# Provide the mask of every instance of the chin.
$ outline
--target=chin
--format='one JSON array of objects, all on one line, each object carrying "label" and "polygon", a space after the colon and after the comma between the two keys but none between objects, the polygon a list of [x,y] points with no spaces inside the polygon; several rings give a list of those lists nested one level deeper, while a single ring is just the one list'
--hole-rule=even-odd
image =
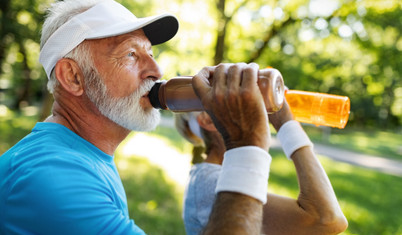
[{"label": "chin", "polygon": [[138,112],[134,115],[130,115],[130,118],[125,118],[125,120],[116,120],[116,123],[129,130],[142,132],[151,131],[155,129],[158,125],[160,123],[160,119],[161,119],[159,110],[157,110],[153,108],[149,109],[151,110],[143,110],[140,112]]}]

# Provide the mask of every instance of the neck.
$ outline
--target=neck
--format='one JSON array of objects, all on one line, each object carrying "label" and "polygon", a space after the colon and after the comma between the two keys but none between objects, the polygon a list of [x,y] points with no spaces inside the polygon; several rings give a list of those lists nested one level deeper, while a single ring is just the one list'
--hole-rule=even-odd
[{"label": "neck", "polygon": [[82,96],[80,97],[74,97],[55,99],[52,116],[51,116],[44,121],[58,123],[67,127],[78,135],[94,145],[108,155],[113,155],[119,144],[126,138],[130,131],[118,125],[102,115],[92,102]]},{"label": "neck", "polygon": [[207,155],[207,157],[204,162],[216,164],[221,165],[223,160],[223,156],[224,152],[212,151]]},{"label": "neck", "polygon": [[220,134],[214,134],[216,135],[211,135],[212,139],[210,140],[213,140],[209,142],[210,146],[209,145],[207,157],[205,160],[205,162],[217,164],[221,165],[223,161],[225,150],[226,152],[226,148],[224,146],[222,138],[221,139]]}]

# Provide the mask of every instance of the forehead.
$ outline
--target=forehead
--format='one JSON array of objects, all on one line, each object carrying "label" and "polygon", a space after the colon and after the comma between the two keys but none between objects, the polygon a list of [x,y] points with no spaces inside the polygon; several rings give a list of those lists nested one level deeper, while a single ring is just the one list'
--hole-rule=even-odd
[{"label": "forehead", "polygon": [[148,38],[146,36],[142,29],[140,29],[135,31],[121,35],[102,39],[87,40],[91,42],[90,44],[94,47],[95,51],[101,50],[105,50],[105,52],[110,52],[110,53],[117,49],[121,47],[128,46],[140,47],[145,49],[147,50],[151,50],[152,45]]}]

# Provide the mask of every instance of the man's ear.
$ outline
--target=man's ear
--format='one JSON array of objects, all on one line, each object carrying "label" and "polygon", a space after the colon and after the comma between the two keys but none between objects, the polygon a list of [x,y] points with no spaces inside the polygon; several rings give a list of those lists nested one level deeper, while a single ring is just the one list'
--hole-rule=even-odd
[{"label": "man's ear", "polygon": [[211,118],[206,112],[203,112],[197,116],[197,120],[199,125],[204,129],[211,132],[217,131],[217,130]]},{"label": "man's ear", "polygon": [[79,96],[83,94],[84,90],[83,85],[84,87],[83,80],[83,75],[81,70],[77,63],[73,60],[68,58],[61,58],[56,64],[54,73],[55,71],[56,78],[64,89],[71,94],[75,96]]}]

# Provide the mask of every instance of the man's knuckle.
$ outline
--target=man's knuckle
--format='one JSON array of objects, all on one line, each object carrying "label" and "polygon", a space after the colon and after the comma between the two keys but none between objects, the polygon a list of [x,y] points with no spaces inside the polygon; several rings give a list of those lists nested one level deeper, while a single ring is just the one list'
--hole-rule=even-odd
[{"label": "man's knuckle", "polygon": [[247,100],[251,99],[254,95],[254,92],[249,89],[242,89],[240,93],[240,95],[243,99]]},{"label": "man's knuckle", "polygon": [[218,90],[216,90],[214,94],[214,96],[215,100],[219,102],[224,100],[225,99],[225,95],[222,91]]},{"label": "man's knuckle", "polygon": [[243,71],[246,73],[253,73],[255,70],[251,67],[247,66],[249,67],[245,67]]}]

